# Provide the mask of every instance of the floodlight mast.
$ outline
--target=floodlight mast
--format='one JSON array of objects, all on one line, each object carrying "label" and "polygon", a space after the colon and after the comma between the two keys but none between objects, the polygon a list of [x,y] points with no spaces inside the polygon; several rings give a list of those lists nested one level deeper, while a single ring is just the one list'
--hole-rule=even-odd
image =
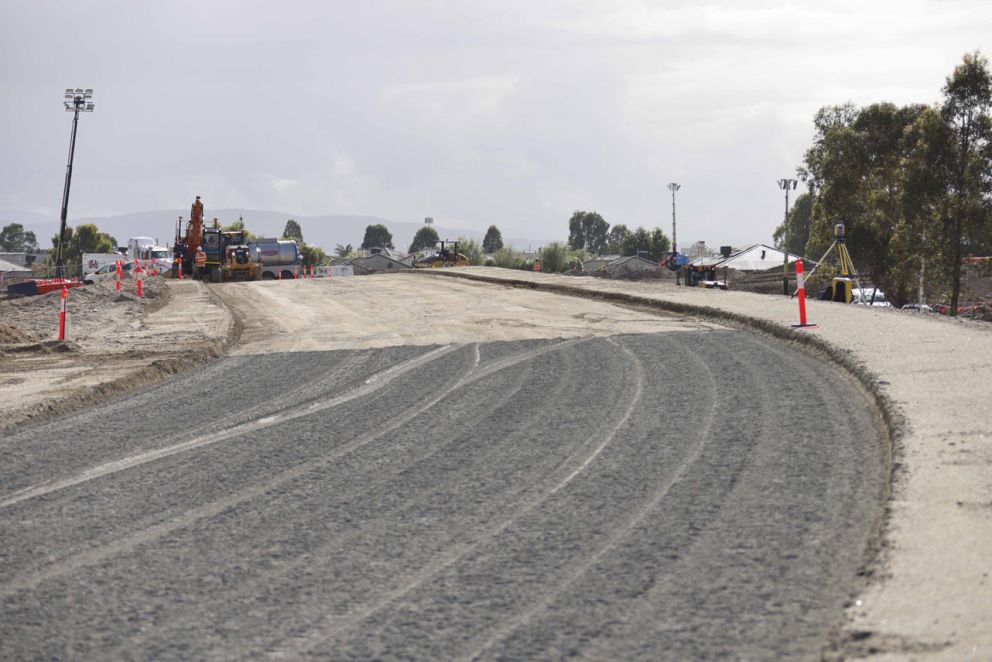
[{"label": "floodlight mast", "polygon": [[672,252],[677,254],[676,233],[676,219],[675,196],[676,191],[680,189],[681,185],[673,182],[668,184],[667,187],[672,193]]},{"label": "floodlight mast", "polygon": [[63,246],[66,227],[68,201],[70,190],[73,165],[74,151],[79,116],[79,112],[92,112],[95,104],[91,101],[94,91],[90,88],[85,89],[79,88],[74,89],[66,88],[64,105],[66,112],[74,112],[67,168],[62,201],[59,236],[55,263],[56,277],[65,277],[65,268],[63,254]]},{"label": "floodlight mast", "polygon": [[797,188],[797,180],[788,178],[778,180],[779,187],[785,191],[785,209],[783,225],[783,251],[784,255],[783,274],[783,294],[786,296],[791,296],[788,283],[788,266],[789,262],[788,257],[788,221],[789,199],[789,190]]}]

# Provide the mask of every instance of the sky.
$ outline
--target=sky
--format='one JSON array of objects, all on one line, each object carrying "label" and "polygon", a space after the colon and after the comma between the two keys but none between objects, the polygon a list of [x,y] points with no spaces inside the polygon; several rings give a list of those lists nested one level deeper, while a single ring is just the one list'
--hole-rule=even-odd
[{"label": "sky", "polygon": [[752,0],[709,2],[586,0],[415,1],[97,0],[0,0],[0,74],[5,98],[0,107],[0,210],[59,217],[72,115],[61,107],[64,88],[93,87],[95,112],[80,117],[68,220],[188,206],[198,194],[209,208],[268,209],[299,215],[371,215],[409,223],[431,216],[438,224],[482,231],[495,223],[505,236],[566,239],[568,219],[574,210],[597,211],[610,223],[671,229],[672,197],[665,184],[681,183],[676,199],[679,246],[702,239],[712,246],[769,242],[786,204],[776,180],[793,176],[813,138],[812,117],[821,106],[850,102],[937,103],[945,80],[967,51],[992,54],[992,3],[982,0],[832,1],[810,3]]}]

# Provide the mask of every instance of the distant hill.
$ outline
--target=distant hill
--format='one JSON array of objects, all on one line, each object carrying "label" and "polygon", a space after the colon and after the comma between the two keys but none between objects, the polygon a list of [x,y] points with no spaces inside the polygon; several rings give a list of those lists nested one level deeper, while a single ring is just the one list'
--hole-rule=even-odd
[{"label": "distant hill", "polygon": [[[260,236],[280,237],[287,221],[290,217],[300,224],[305,241],[332,253],[336,244],[361,246],[367,224],[384,224],[392,234],[395,248],[406,251],[421,223],[399,222],[373,216],[349,215],[300,216],[278,211],[241,209],[205,209],[205,219],[208,223],[216,216],[224,225],[243,217],[247,229]],[[151,236],[164,245],[169,245],[173,241],[178,215],[188,221],[189,211],[182,209],[138,212],[115,216],[69,219],[69,226],[92,223],[115,238],[123,246],[131,236]],[[15,221],[36,233],[40,245],[46,248],[52,236],[58,232],[58,217],[51,219],[34,213],[0,209],[0,227]],[[482,241],[485,230],[469,230],[441,225],[434,226],[442,240],[463,237]],[[536,249],[552,240],[538,237],[507,237],[504,233],[504,243],[525,251],[528,247]]]}]

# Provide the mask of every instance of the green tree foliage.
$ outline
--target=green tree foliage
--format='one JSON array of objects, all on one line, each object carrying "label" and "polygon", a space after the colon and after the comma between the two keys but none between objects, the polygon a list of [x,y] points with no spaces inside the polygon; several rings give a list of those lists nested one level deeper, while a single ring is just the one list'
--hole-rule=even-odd
[{"label": "green tree foliage", "polygon": [[503,242],[500,230],[498,229],[496,225],[490,225],[486,233],[482,244],[484,252],[491,254],[495,253],[503,248]]},{"label": "green tree foliage", "polygon": [[606,252],[620,254],[621,252],[621,247],[631,233],[625,224],[618,224],[611,227],[608,233]]},{"label": "green tree foliage", "polygon": [[512,246],[505,246],[494,253],[493,259],[493,266],[502,268],[515,269],[527,269],[528,265],[526,259],[522,256],[520,252],[515,250]]},{"label": "green tree foliage", "polygon": [[431,249],[435,247],[440,238],[436,230],[432,226],[424,225],[419,229],[415,235],[408,252],[412,253],[428,249]]},{"label": "green tree foliage", "polygon": [[887,102],[859,108],[850,105],[822,108],[815,117],[816,140],[805,156],[805,165],[816,198],[811,211],[810,236],[805,253],[818,258],[831,243],[834,223],[846,221],[848,245],[858,270],[884,289],[896,306],[912,299],[920,286],[941,296],[949,293],[952,313],[956,311],[959,295],[962,256],[967,252],[983,253],[992,249],[989,218],[992,195],[992,78],[986,58],[977,53],[967,54],[945,82],[942,103],[937,107],[914,105],[899,107]]},{"label": "green tree foliage", "polygon": [[302,230],[298,222],[292,219],[289,219],[286,224],[281,238],[295,240],[299,246],[303,246],[305,242],[304,241]]},{"label": "green tree foliage", "polygon": [[365,249],[369,249],[377,247],[383,247],[393,249],[394,247],[391,234],[384,224],[367,225],[361,248]]},{"label": "green tree foliage", "polygon": [[482,266],[485,262],[485,253],[480,243],[473,239],[459,237],[458,242],[458,252],[466,256],[472,266]]},{"label": "green tree foliage", "polygon": [[0,250],[8,252],[16,252],[33,253],[39,250],[35,233],[31,231],[25,231],[23,225],[18,223],[12,223],[5,226],[0,231]]},{"label": "green tree foliage", "polygon": [[798,255],[804,254],[810,235],[813,201],[812,193],[802,193],[795,199],[795,203],[789,211],[787,220],[777,226],[772,237],[777,246],[782,246],[786,236],[786,223],[788,228],[786,251]]},{"label": "green tree foliage", "polygon": [[633,232],[627,231],[620,237],[619,252],[622,256],[636,255],[640,252],[647,252],[647,259],[654,261],[660,260],[664,253],[670,250],[670,240],[661,228],[657,227],[650,231],[643,227],[638,227]]},{"label": "green tree foliage", "polygon": [[989,232],[990,198],[992,194],[992,119],[989,112],[992,107],[992,75],[986,58],[975,52],[964,56],[963,61],[947,79],[943,91],[942,119],[949,129],[948,153],[949,198],[946,236],[953,243],[948,252],[951,262],[951,314],[956,314],[961,282],[961,259],[966,248],[970,246],[988,245]]},{"label": "green tree foliage", "polygon": [[609,227],[609,223],[603,219],[601,215],[596,212],[575,211],[569,221],[569,232],[568,247],[574,250],[586,250],[592,253],[601,254],[607,247],[607,242]]},{"label": "green tree foliage", "polygon": [[321,248],[304,244],[301,248],[302,260],[303,266],[319,266],[325,264],[327,261],[327,257],[325,253]]},{"label": "green tree foliage", "polygon": [[221,230],[225,232],[232,231],[244,231],[245,235],[246,241],[250,241],[256,238],[255,234],[245,228],[245,224],[243,219],[239,217],[237,221],[221,226]]},{"label": "green tree foliage", "polygon": [[334,252],[335,256],[340,258],[344,258],[349,257],[353,254],[354,250],[353,246],[350,244],[344,245],[336,244]]},{"label": "green tree foliage", "polygon": [[[100,231],[95,224],[83,224],[74,229],[70,225],[66,227],[63,244],[63,259],[66,266],[71,269],[82,269],[82,253],[110,253],[116,251],[118,244],[116,239],[108,234]],[[53,265],[56,258],[54,250],[49,255],[49,264]],[[57,247],[59,239],[56,233],[52,239],[52,244]]]},{"label": "green tree foliage", "polygon": [[551,242],[542,248],[539,252],[539,258],[541,262],[542,272],[556,273],[565,271],[569,266],[572,253],[569,245],[561,242]]}]

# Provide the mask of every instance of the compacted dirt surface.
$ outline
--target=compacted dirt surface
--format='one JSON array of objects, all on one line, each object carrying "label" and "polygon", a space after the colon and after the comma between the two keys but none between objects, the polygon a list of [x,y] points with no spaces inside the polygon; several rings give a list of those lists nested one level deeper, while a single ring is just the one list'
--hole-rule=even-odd
[{"label": "compacted dirt surface", "polygon": [[[7,428],[0,449],[0,656],[4,659],[243,659],[260,657],[354,659],[586,659],[815,658],[832,649],[880,530],[889,475],[889,448],[872,399],[850,375],[806,351],[771,338],[687,316],[638,310],[578,297],[412,275],[226,285],[168,283],[168,304],[139,318],[149,334],[160,333],[146,353],[184,328],[203,343],[227,327],[222,358],[185,366],[179,374],[95,406]],[[66,354],[84,362],[86,340]]]}]

